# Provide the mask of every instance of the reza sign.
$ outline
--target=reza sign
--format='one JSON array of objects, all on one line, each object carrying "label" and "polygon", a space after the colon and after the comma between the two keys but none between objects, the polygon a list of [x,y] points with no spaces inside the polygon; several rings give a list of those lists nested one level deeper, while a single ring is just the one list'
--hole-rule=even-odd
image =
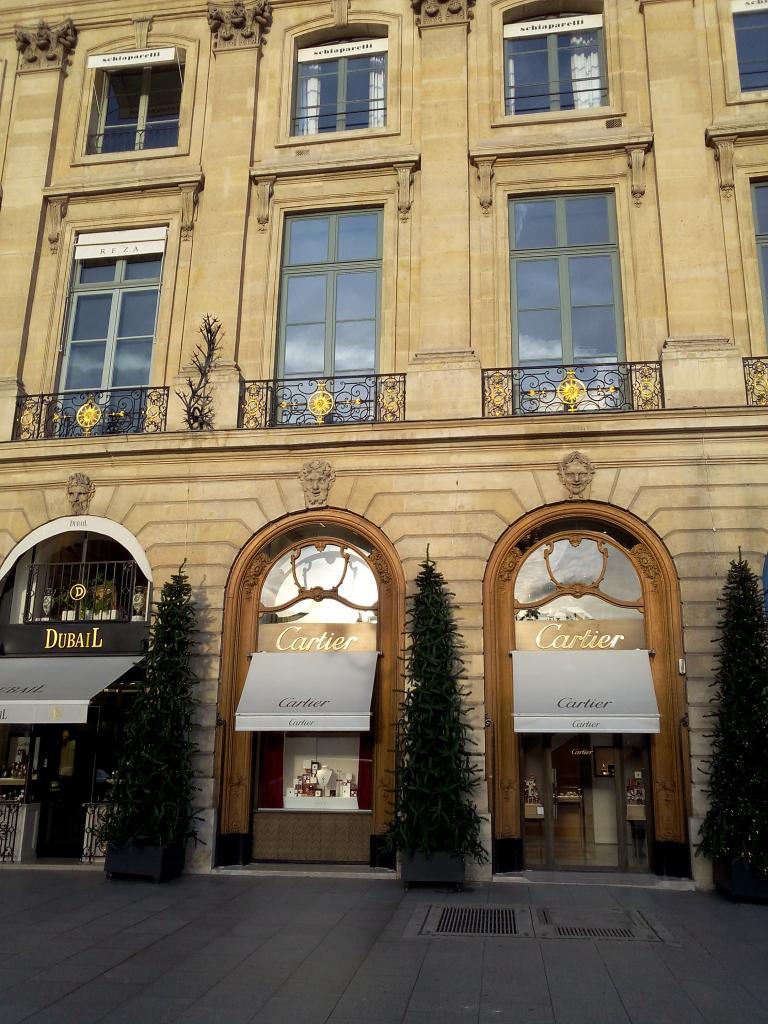
[{"label": "reza sign", "polygon": [[517,650],[527,651],[544,650],[622,650],[643,649],[645,645],[643,619],[632,619],[547,621],[527,620],[515,623],[515,646]]},{"label": "reza sign", "polygon": [[259,650],[264,652],[323,653],[361,651],[375,651],[377,647],[377,626],[372,623],[298,623],[294,622],[287,625],[264,624],[259,627]]}]

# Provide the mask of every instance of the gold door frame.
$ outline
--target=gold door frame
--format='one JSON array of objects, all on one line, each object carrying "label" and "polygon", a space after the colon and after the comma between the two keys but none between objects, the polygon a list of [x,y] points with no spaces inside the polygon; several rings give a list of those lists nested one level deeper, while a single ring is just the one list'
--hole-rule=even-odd
[{"label": "gold door frame", "polygon": [[346,538],[334,536],[339,529],[351,532],[372,549],[367,561],[375,576],[379,591],[379,641],[381,654],[378,665],[378,691],[372,725],[374,739],[372,832],[381,836],[389,823],[392,811],[391,789],[394,776],[394,728],[398,713],[398,692],[400,688],[400,656],[404,626],[405,579],[400,561],[392,544],[379,529],[354,514],[342,510],[323,508],[287,516],[265,527],[251,538],[239,553],[231,569],[225,592],[220,678],[214,767],[218,788],[218,833],[222,836],[250,834],[253,804],[252,733],[234,731],[235,712],[243,687],[253,646],[261,586],[275,559],[264,550],[269,544],[296,529],[314,526],[316,539],[349,543]]},{"label": "gold door frame", "polygon": [[653,679],[661,720],[661,732],[651,737],[654,837],[658,841],[681,844],[687,843],[685,778],[682,751],[684,741],[682,719],[685,707],[684,678],[679,672],[679,661],[683,656],[679,585],[673,561],[659,537],[635,516],[613,506],[591,501],[562,502],[533,511],[508,528],[496,544],[487,565],[483,586],[485,651],[486,710],[492,735],[488,737],[492,755],[488,789],[494,839],[522,839],[520,791],[519,746],[513,723],[511,650],[514,646],[514,626],[511,613],[516,575],[527,554],[518,544],[534,531],[538,535],[532,548],[552,536],[594,532],[594,528],[568,529],[567,520],[588,518],[629,535],[635,542],[629,547],[612,537],[613,542],[629,557],[642,583],[648,647],[656,653],[651,659]]}]

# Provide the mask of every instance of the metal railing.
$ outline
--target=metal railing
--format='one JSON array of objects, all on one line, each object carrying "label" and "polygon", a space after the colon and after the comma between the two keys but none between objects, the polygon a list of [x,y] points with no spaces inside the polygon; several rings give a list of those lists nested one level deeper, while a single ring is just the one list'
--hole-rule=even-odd
[{"label": "metal railing", "polygon": [[386,422],[402,422],[405,418],[405,374],[371,374],[346,377],[324,377],[247,381],[242,384],[238,425],[244,429],[255,429],[279,426],[302,426]]},{"label": "metal railing", "polygon": [[178,143],[179,121],[175,120],[167,123],[152,125],[140,130],[135,126],[117,126],[113,128],[107,128],[101,132],[88,135],[86,151],[88,155],[147,150],[148,149],[176,147]]},{"label": "metal railing", "polygon": [[664,408],[664,397],[660,362],[615,363],[533,366],[487,369],[482,374],[483,416],[491,418],[541,414],[591,412],[652,411]]},{"label": "metal railing", "polygon": [[16,405],[12,440],[26,440],[97,436],[121,434],[157,433],[165,431],[168,399],[168,387],[139,387],[92,391],[67,392],[19,396]]},{"label": "metal railing", "polygon": [[83,846],[80,858],[81,863],[92,863],[98,859],[103,859],[106,854],[106,846],[99,841],[98,834],[104,816],[109,804],[104,802],[93,802],[84,804],[85,818]]},{"label": "metal railing", "polygon": [[23,622],[56,621],[142,621],[146,619],[148,584],[142,575],[137,573],[137,564],[132,561],[105,561],[101,562],[65,562],[32,564],[29,568],[23,615]]},{"label": "metal railing", "polygon": [[743,358],[743,367],[745,384],[746,402],[747,406],[768,406],[768,358],[762,357]]},{"label": "metal railing", "polygon": [[20,802],[8,800],[0,800],[0,863],[6,863],[13,862],[18,825]]}]

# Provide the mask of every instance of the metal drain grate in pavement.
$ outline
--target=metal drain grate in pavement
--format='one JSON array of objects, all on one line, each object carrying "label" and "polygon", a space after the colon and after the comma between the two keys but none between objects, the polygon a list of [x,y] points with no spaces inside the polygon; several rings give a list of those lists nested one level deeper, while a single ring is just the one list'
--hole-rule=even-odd
[{"label": "metal drain grate in pavement", "polygon": [[439,915],[432,934],[441,935],[513,935],[518,934],[515,911],[514,907],[438,907]]},{"label": "metal drain grate in pavement", "polygon": [[420,904],[412,916],[405,932],[405,937],[488,937],[523,936],[534,937],[530,908],[525,906],[447,905]]},{"label": "metal drain grate in pavement", "polygon": [[668,932],[639,911],[626,909],[585,907],[535,908],[527,906],[449,905],[420,904],[413,913],[404,933],[406,938],[437,937],[534,937],[541,939],[586,939],[632,941],[673,941]]},{"label": "metal drain grate in pavement", "polygon": [[625,939],[632,939],[636,937],[633,933],[631,929],[626,928],[594,927],[577,927],[557,926],[556,931],[557,936],[561,938],[602,938]]},{"label": "metal drain grate in pavement", "polygon": [[589,939],[608,939],[628,941],[659,941],[661,936],[646,917],[638,911],[626,909],[564,906],[557,908],[534,908],[532,917],[536,936],[540,938]]}]

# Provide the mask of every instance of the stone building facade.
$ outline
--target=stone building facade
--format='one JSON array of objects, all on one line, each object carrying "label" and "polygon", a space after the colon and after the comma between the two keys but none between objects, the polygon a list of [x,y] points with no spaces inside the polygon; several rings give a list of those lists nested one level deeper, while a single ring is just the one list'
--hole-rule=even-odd
[{"label": "stone building facade", "polygon": [[[0,4],[0,548],[9,580],[35,537],[99,535],[146,559],[155,590],[185,560],[201,612],[197,733],[202,845],[189,853],[195,869],[243,859],[377,861],[388,814],[406,596],[427,546],[456,595],[471,693],[469,711],[483,783],[476,793],[491,859],[476,875],[535,866],[633,866],[709,880],[708,864],[690,854],[706,804],[703,774],[719,590],[739,547],[759,573],[768,547],[766,438],[768,407],[763,246],[768,215],[768,78],[745,37],[768,43],[768,5],[761,0],[260,0],[242,4],[135,0]],[[297,804],[306,764],[297,746],[298,778],[266,779],[272,763],[289,749],[236,724],[250,653],[266,649],[254,631],[275,623],[284,580],[269,582],[279,559],[316,541],[365,565],[377,595],[355,621],[378,624],[372,729],[353,755],[361,764],[310,812]],[[570,636],[587,597],[608,622],[640,621],[643,637],[626,652],[648,651],[660,724],[648,740],[636,729],[542,728],[539,736],[518,725],[515,649],[542,606],[533,592],[561,602],[545,619]],[[217,359],[201,376],[193,361],[206,313],[219,322]],[[600,833],[598,787],[607,777],[620,809]],[[524,593],[525,574],[550,545],[546,587]],[[368,816],[321,814],[324,801],[352,799]],[[587,772],[557,760],[561,732],[572,754],[590,762]],[[86,474],[94,489],[67,502],[67,480]],[[646,808],[644,839],[627,811],[629,795]],[[9,599],[0,627],[29,622]],[[210,395],[211,430],[200,419],[200,389]],[[618,561],[625,582],[611,594],[605,588]],[[339,579],[322,584],[324,602],[338,599]],[[294,572],[295,599],[313,600]],[[564,784],[548,792],[556,767]]]}]

